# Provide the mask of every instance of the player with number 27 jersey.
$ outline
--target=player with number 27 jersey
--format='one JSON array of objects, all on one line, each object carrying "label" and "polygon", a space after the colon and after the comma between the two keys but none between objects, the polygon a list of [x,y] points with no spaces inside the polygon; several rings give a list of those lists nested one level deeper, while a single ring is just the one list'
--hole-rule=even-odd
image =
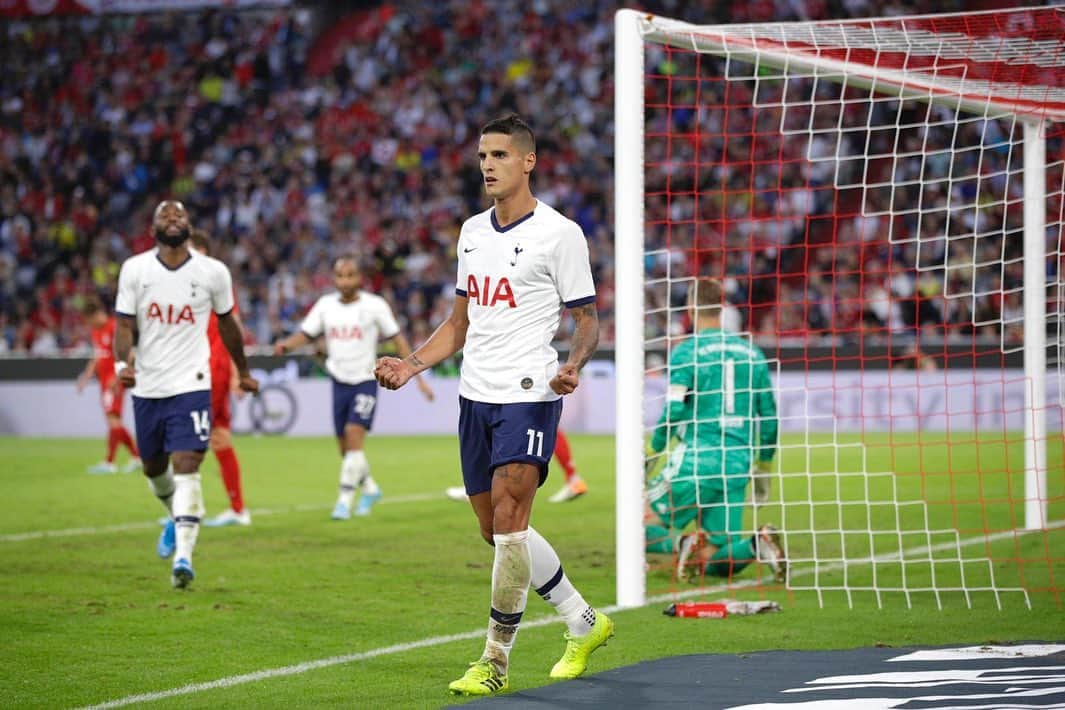
[{"label": "player with number 27 jersey", "polygon": [[356,299],[345,303],[339,292],[328,293],[319,298],[301,323],[300,330],[310,341],[324,336],[327,351],[326,368],[334,381],[334,424],[337,437],[342,437],[346,426],[349,422],[358,424],[369,431],[372,427],[377,397],[377,385],[373,372],[379,341],[392,339],[400,334],[400,329],[389,305],[382,297],[359,289]]},{"label": "player with number 27 jersey", "polygon": [[394,338],[401,331],[388,303],[381,297],[369,292],[360,290],[356,299],[349,303],[343,302],[338,291],[323,295],[314,304],[301,323],[300,330],[312,340],[324,336],[327,350],[326,369],[333,378],[340,382],[353,385],[373,380],[378,341]]},{"label": "player with number 27 jersey", "polygon": [[[391,341],[398,353],[408,356],[410,348],[387,301],[381,297],[361,289],[362,277],[356,257],[342,256],[334,262],[333,279],[336,291],[319,298],[301,323],[300,331],[275,343],[275,353],[282,354],[321,338],[325,340],[327,353],[326,368],[333,380],[332,397],[334,427],[342,455],[338,498],[331,516],[335,521],[351,518],[355,492],[361,489],[361,496],[354,515],[368,515],[382,493],[371,473],[364,449],[364,439],[372,427],[378,399],[374,368],[377,348],[380,341]],[[419,385],[425,398],[432,400],[432,389],[419,378]]]}]

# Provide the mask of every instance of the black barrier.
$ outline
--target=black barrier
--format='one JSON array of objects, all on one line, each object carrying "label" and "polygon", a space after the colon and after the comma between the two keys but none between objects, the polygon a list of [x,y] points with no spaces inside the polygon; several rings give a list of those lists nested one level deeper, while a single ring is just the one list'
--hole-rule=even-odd
[{"label": "black barrier", "polygon": [[[892,367],[912,366],[913,359],[905,346],[890,347],[882,345],[864,347],[857,345],[787,347],[765,348],[767,358],[780,361],[783,370],[816,371],[888,369]],[[1003,354],[996,342],[977,345],[929,345],[924,352],[939,367],[965,369],[988,368],[1023,368],[1023,352]],[[23,381],[75,379],[85,366],[86,357],[37,358],[10,356],[0,358],[0,381]],[[271,370],[283,367],[290,361],[297,361],[300,376],[322,374],[321,361],[308,355],[279,356],[265,355],[253,355],[248,358],[251,368]],[[595,360],[614,361],[614,348],[602,348],[593,356]],[[560,352],[560,359],[564,360],[568,354],[564,350]],[[657,356],[665,358],[665,351],[656,351]]]},{"label": "black barrier", "polygon": [[[1014,645],[992,643],[973,647],[890,648],[884,647],[826,651],[760,651],[734,654],[674,656],[589,674],[575,680],[476,701],[461,706],[469,709],[538,710],[555,707],[606,707],[615,710],[641,710],[648,707],[693,708],[757,707],[762,708],[863,708],[1060,708],[1065,701],[1065,676],[1061,673],[1062,645],[1051,642],[1031,642]],[[683,619],[663,623],[711,626],[729,624],[733,620]],[[691,633],[713,637],[713,631],[693,627]]]}]

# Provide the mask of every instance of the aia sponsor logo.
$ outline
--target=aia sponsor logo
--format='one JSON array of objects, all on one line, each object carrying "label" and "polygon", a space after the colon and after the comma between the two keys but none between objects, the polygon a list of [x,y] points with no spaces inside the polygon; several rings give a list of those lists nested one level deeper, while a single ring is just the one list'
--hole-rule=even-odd
[{"label": "aia sponsor logo", "polygon": [[482,306],[492,307],[501,303],[515,309],[516,305],[514,294],[508,279],[504,277],[497,280],[494,284],[491,276],[486,275],[480,281],[476,275],[470,273],[467,280],[467,296],[470,301]]},{"label": "aia sponsor logo", "polygon": [[190,305],[177,306],[173,304],[160,304],[154,301],[149,304],[146,317],[149,322],[155,320],[162,324],[175,325],[186,323],[191,325],[196,323],[195,317],[192,309]]},{"label": "aia sponsor logo", "polygon": [[363,333],[360,327],[356,325],[342,325],[338,326],[333,326],[328,329],[327,338],[330,340],[361,340],[363,337]]}]

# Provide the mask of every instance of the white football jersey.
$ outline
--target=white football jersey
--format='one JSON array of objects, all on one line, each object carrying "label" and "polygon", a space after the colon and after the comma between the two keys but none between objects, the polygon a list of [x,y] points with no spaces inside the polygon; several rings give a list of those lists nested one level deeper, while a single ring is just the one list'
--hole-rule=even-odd
[{"label": "white football jersey", "polygon": [[234,308],[231,277],[228,269],[222,262],[189,249],[189,259],[173,270],[159,259],[157,248],[125,259],[120,271],[115,308],[117,314],[135,318],[138,335],[135,360],[136,385],[132,394],[146,398],[162,398],[190,392],[210,389],[210,350],[207,331],[211,312],[226,314]]},{"label": "white football jersey", "polygon": [[360,290],[358,297],[351,303],[342,303],[338,292],[323,295],[318,299],[301,324],[300,329],[307,337],[314,339],[324,335],[327,346],[326,369],[337,381],[348,384],[356,384],[374,379],[374,369],[376,361],[378,341],[390,339],[399,333],[399,327],[387,301],[379,296]]},{"label": "white football jersey", "polygon": [[558,369],[558,354],[551,345],[559,326],[563,307],[572,308],[596,301],[586,238],[578,225],[539,200],[532,213],[502,228],[497,225],[493,208],[467,219],[462,227],[458,243],[457,294],[468,299],[469,326],[463,352],[459,395],[471,400],[490,403],[507,403],[556,400],[559,396],[548,386]]}]

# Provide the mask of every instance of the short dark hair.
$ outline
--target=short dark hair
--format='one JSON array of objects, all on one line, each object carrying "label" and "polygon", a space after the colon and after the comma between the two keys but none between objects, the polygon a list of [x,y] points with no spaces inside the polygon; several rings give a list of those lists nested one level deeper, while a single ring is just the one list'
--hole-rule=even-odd
[{"label": "short dark hair", "polygon": [[192,229],[190,233],[189,240],[192,246],[202,251],[206,254],[210,254],[210,239],[208,234],[205,230],[199,229]]},{"label": "short dark hair", "polygon": [[715,311],[719,312],[723,305],[723,291],[721,282],[717,279],[704,277],[696,280],[692,285],[692,296],[691,300],[697,311],[708,311],[713,316]]},{"label": "short dark hair", "polygon": [[510,136],[526,152],[536,152],[536,142],[534,133],[530,126],[518,115],[514,113],[489,121],[481,130],[481,135],[492,133],[497,133]]}]

